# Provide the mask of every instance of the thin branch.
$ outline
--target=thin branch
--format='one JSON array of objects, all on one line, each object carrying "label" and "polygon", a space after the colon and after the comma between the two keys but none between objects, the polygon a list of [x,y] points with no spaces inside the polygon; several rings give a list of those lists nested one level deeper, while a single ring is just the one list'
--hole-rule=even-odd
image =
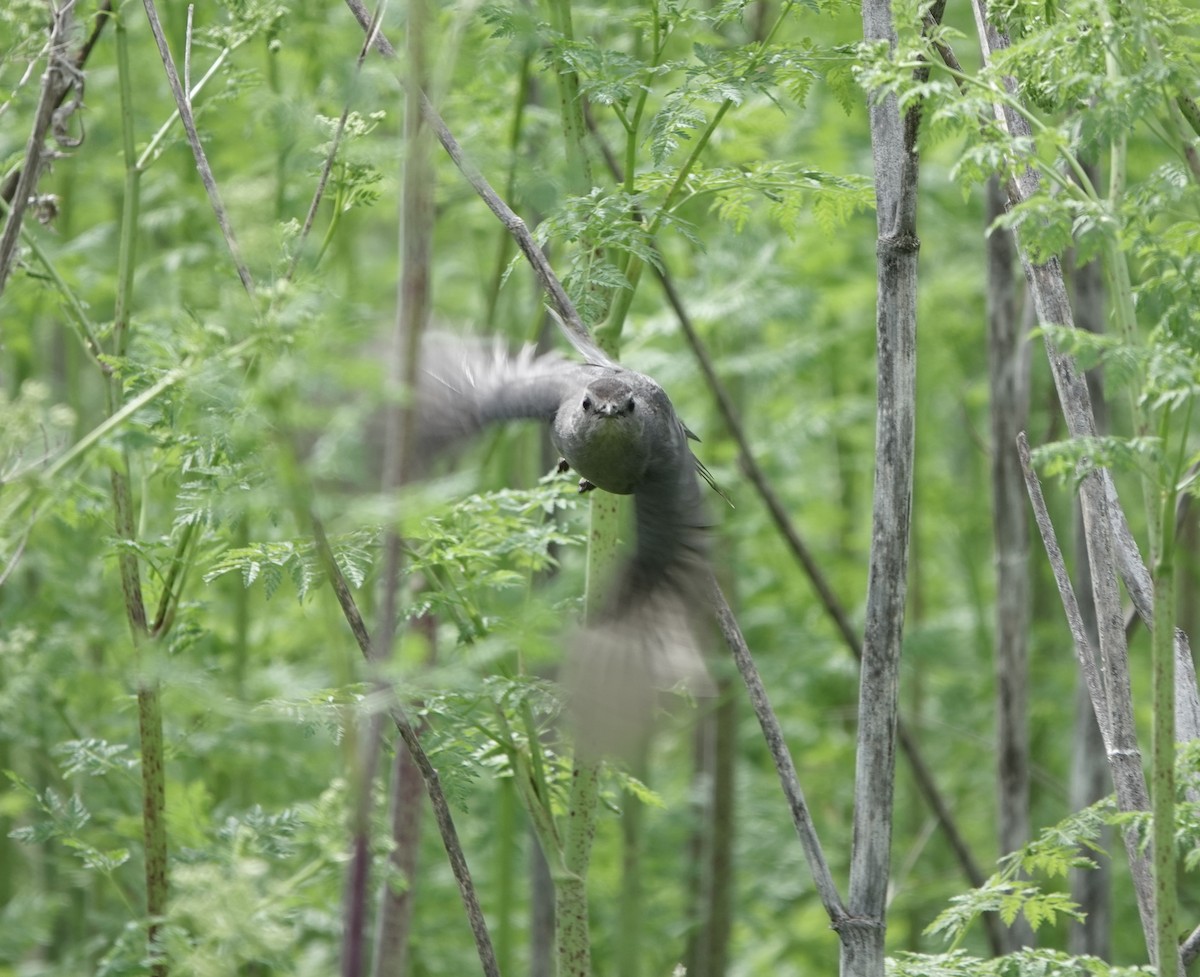
[{"label": "thin branch", "polygon": [[760,725],[791,812],[793,823],[805,852],[818,894],[835,930],[849,920],[849,914],[839,894],[823,852],[779,721],[770,704],[760,676],[736,619],[714,577],[710,582],[712,598],[721,630],[747,689],[750,701]]},{"label": "thin branch", "polygon": [[[136,168],[140,172],[145,170],[150,161],[155,158],[160,146],[176,121],[180,117],[178,106],[159,128],[148,142],[137,160]],[[222,49],[218,54],[209,68],[196,84],[188,90],[188,105],[192,104],[196,96],[201,92],[208,82],[224,64],[229,55],[252,35],[247,34],[235,43]]]},{"label": "thin branch", "polygon": [[189,3],[187,9],[187,16],[185,34],[185,44],[183,90],[190,93],[191,89],[191,65],[193,33],[194,3]]},{"label": "thin branch", "polygon": [[28,541],[29,531],[27,530],[22,536],[15,550],[7,565],[0,574],[0,586],[1,588],[15,570],[20,561],[26,547]]},{"label": "thin branch", "polygon": [[1055,578],[1078,660],[1095,710],[1097,721],[1106,751],[1111,750],[1111,735],[1108,712],[1099,705],[1104,699],[1102,680],[1094,658],[1076,596],[1036,473],[1032,467],[1030,449],[1025,432],[1018,434],[1017,443],[1021,467],[1037,526]]},{"label": "thin branch", "polygon": [[861,646],[859,636],[847,613],[756,459],[733,401],[716,372],[712,359],[697,332],[681,296],[668,272],[655,268],[664,292],[711,391],[726,427],[738,448],[740,466],[762,499],[777,528],[811,583],[822,606],[846,644],[857,658],[861,659]]},{"label": "thin branch", "polygon": [[253,299],[255,295],[255,285],[243,258],[197,131],[189,97],[182,86],[159,19],[154,0],[142,0],[187,137],[199,173],[218,223],[236,267],[238,275],[247,294]]},{"label": "thin branch", "polygon": [[[484,973],[489,977],[499,977],[499,970],[491,940],[470,872],[437,771],[424,750],[417,732],[400,704],[393,698],[385,708],[422,775],[444,846],[464,904]],[[317,550],[340,606],[358,646],[366,659],[373,662],[375,656],[369,632],[343,574],[337,564],[322,524],[315,514],[310,514]]]}]

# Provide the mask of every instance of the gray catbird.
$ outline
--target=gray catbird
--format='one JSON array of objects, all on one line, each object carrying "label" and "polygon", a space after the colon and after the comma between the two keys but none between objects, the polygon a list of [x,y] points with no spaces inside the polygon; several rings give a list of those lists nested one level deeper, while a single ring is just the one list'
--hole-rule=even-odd
[{"label": "gray catbird", "polygon": [[697,476],[712,479],[688,447],[691,432],[682,424],[664,390],[653,379],[608,361],[578,364],[554,355],[535,356],[530,349],[512,356],[503,349],[438,337],[426,343],[415,411],[415,451],[423,460],[492,423],[525,418],[549,423],[551,440],[567,465],[581,475],[581,492],[593,487],[633,498],[637,538],[633,553],[612,584],[601,615],[571,639],[568,685],[583,747],[618,753],[630,751],[647,730],[658,690],[684,685],[694,694],[709,694],[712,686],[693,630],[702,613],[710,573],[707,558],[709,532],[713,524]]}]

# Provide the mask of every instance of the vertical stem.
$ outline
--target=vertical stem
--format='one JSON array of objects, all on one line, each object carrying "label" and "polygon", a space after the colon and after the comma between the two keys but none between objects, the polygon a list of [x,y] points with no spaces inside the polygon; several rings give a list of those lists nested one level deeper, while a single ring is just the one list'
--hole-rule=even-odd
[{"label": "vertical stem", "polygon": [[378,904],[372,970],[374,977],[403,977],[408,971],[408,947],[414,901],[417,895],[417,857],[419,849],[422,808],[420,772],[407,748],[397,748],[394,752],[392,768],[391,831],[394,848],[387,858],[391,872],[403,876],[405,886],[399,891],[385,879],[382,885]]},{"label": "vertical stem", "polygon": [[590,938],[588,920],[587,873],[595,830],[595,813],[598,800],[599,764],[595,761],[577,759],[573,770],[564,831],[563,859],[566,874],[557,880],[557,917],[558,977],[589,977],[591,971]]},{"label": "vertical stem", "polygon": [[147,891],[148,939],[152,960],[151,977],[167,977],[167,961],[156,958],[158,954],[156,944],[160,923],[166,912],[168,890],[165,809],[165,757],[160,690],[157,681],[141,684],[137,692],[143,795],[143,835],[145,850],[145,874]]},{"label": "vertical stem", "polygon": [[[569,797],[566,823],[562,831],[564,876],[556,880],[558,965],[560,977],[586,977],[590,972],[590,937],[588,927],[588,901],[586,884],[599,797],[598,783],[599,763],[596,759],[582,757],[577,743]],[[611,573],[616,551],[619,508],[619,498],[601,491],[592,493],[591,518],[586,573],[585,617],[592,619],[602,607],[604,582]]]},{"label": "vertical stem", "polygon": [[[568,183],[572,193],[582,196],[588,193],[593,185],[591,167],[585,144],[585,129],[577,72],[561,60],[555,66],[555,74],[558,85],[567,163]],[[574,39],[571,0],[548,0],[551,25],[561,35],[563,44],[572,44]]]},{"label": "vertical stem", "polygon": [[[640,977],[644,941],[642,921],[643,907],[641,866],[642,862],[643,808],[637,797],[627,790],[621,810],[622,857],[619,915],[621,937],[617,950],[617,972],[624,977]],[[641,779],[645,779],[645,754],[642,750],[633,773]]]},{"label": "vertical stem", "polygon": [[[430,304],[430,259],[433,222],[433,179],[429,159],[429,136],[421,118],[420,95],[426,74],[426,8],[422,0],[409,0],[407,7],[406,53],[408,77],[404,92],[404,141],[400,217],[401,268],[386,385],[388,400],[384,422],[383,491],[394,492],[406,481],[410,455],[412,414],[401,399],[404,392],[414,388],[419,355],[419,347]],[[403,544],[394,526],[384,535],[380,609],[375,635],[366,651],[374,683],[382,690],[388,683],[375,672],[377,665],[390,659],[399,623],[399,586],[403,563]],[[376,934],[377,945],[389,953],[389,963],[401,973],[406,964],[412,893],[399,911],[380,917],[381,931]],[[393,783],[393,841],[399,846],[405,841],[398,833],[417,819],[418,796],[411,788],[412,778],[401,778],[399,765]],[[417,730],[403,723],[399,729],[404,743],[395,745],[398,752],[408,752],[412,763],[420,768],[423,754],[415,744]],[[485,933],[477,933],[477,941],[485,971],[494,952]],[[437,814],[438,808],[429,772],[421,769]],[[357,62],[360,67],[367,50],[365,45]],[[365,806],[370,790],[361,797]],[[382,9],[375,13],[375,27]],[[377,971],[384,961],[376,959]],[[378,726],[372,722],[372,735]]]},{"label": "vertical stem", "polygon": [[[1160,976],[1181,973],[1177,928],[1177,873],[1175,835],[1176,670],[1175,653],[1175,553],[1176,547],[1175,514],[1178,482],[1184,468],[1182,456],[1176,466],[1165,465],[1164,484],[1158,495],[1157,549],[1152,549],[1154,620],[1152,635],[1152,692],[1153,710],[1151,780],[1153,823],[1154,913],[1156,957]],[[1166,445],[1170,411],[1164,409],[1161,424],[1162,443]],[[1179,434],[1181,447],[1186,444],[1188,422]]]},{"label": "vertical stem", "polygon": [[[525,105],[530,93],[531,66],[534,52],[527,48],[523,53],[516,91],[512,125],[509,131],[508,151],[510,156],[504,199],[513,201],[515,194],[518,152],[525,114]],[[486,295],[486,309],[484,324],[488,332],[496,331],[496,314],[505,270],[507,266],[512,245],[511,235],[502,226],[497,233],[498,237],[496,261]]]},{"label": "vertical stem", "polygon": [[[586,977],[590,972],[590,935],[588,931],[588,904],[586,883],[599,796],[599,762],[593,758],[582,758],[577,743],[566,821],[562,834],[564,877],[560,878],[556,887],[557,946],[559,977]],[[615,565],[619,526],[620,500],[609,492],[592,492],[585,581],[585,621],[593,620],[603,605],[605,587]],[[616,358],[617,343],[600,340],[601,349]]]},{"label": "vertical stem", "polygon": [[[127,616],[137,661],[137,695],[143,795],[143,833],[148,932],[151,957],[155,959],[159,925],[167,910],[167,840],[165,816],[165,756],[159,679],[148,676],[144,654],[155,647],[150,639],[136,553],[125,547],[118,557]],[[121,230],[118,248],[118,284],[114,308],[113,351],[117,357],[124,355],[128,341],[129,314],[132,298],[140,188],[133,128],[133,106],[127,30],[123,15],[115,17],[115,35],[125,171]],[[120,465],[110,472],[117,537],[132,542],[136,536],[127,452],[122,452]],[[120,376],[109,374],[106,386],[107,407],[110,417],[122,406],[123,394]],[[166,977],[167,961],[156,958],[151,966],[152,977]]]},{"label": "vertical stem", "polygon": [[[495,821],[496,885],[496,913],[497,922],[495,928],[497,961],[502,972],[513,973],[512,954],[515,911],[515,858],[519,850],[516,789],[512,777],[498,780]],[[535,742],[531,749],[538,749]]]},{"label": "vertical stem", "polygon": [[[997,787],[997,829],[1000,854],[1013,852],[1029,841],[1030,756],[1027,714],[1028,692],[1028,637],[1030,616],[1029,549],[1025,493],[1015,438],[1025,427],[1028,410],[1028,358],[1015,299],[1014,276],[1015,251],[1009,230],[994,227],[987,240],[989,373],[991,400],[992,507],[996,573],[994,664],[996,681]],[[1004,194],[995,175],[987,183],[987,216],[989,227],[1004,211]],[[1005,938],[1009,949],[1034,944],[1032,929],[1023,918],[1007,928]]]},{"label": "vertical stem", "polygon": [[[859,700],[859,722],[856,759],[854,828],[848,903],[851,920],[839,930],[843,945],[840,970],[845,977],[875,977],[882,974],[893,804],[899,668],[908,572],[915,435],[917,238],[916,211],[918,106],[901,116],[896,98],[875,93],[870,100],[870,124],[874,164],[877,223],[877,384],[876,465],[872,512],[872,529]],[[889,0],[864,0],[862,12],[865,39],[896,43]]]}]

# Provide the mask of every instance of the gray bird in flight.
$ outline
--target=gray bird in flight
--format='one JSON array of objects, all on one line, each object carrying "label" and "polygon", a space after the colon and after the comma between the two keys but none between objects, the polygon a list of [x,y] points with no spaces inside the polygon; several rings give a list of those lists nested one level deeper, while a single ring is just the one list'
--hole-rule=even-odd
[{"label": "gray bird in flight", "polygon": [[683,685],[694,695],[711,694],[711,684],[693,627],[702,618],[710,573],[707,556],[712,520],[699,480],[712,478],[689,448],[694,436],[680,420],[663,388],[648,376],[621,367],[605,356],[601,362],[574,363],[552,354],[537,357],[528,349],[513,356],[503,349],[438,337],[425,345],[415,411],[416,457],[427,458],[494,423],[523,419],[545,422],[562,461],[581,476],[580,491],[596,488],[633,499],[636,534],[634,551],[612,584],[600,615],[572,639],[567,681],[581,738],[602,752],[627,752],[647,730],[657,691]]}]

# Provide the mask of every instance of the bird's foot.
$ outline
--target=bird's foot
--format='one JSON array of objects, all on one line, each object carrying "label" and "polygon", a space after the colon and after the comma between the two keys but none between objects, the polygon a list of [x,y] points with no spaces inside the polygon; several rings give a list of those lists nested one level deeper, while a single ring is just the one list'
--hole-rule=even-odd
[{"label": "bird's foot", "polygon": [[583,494],[589,492],[595,489],[596,485],[590,481],[584,478],[581,478],[578,483],[578,493]]},{"label": "bird's foot", "polygon": [[570,469],[570,465],[565,458],[560,458],[555,469],[558,474],[566,473]]}]

